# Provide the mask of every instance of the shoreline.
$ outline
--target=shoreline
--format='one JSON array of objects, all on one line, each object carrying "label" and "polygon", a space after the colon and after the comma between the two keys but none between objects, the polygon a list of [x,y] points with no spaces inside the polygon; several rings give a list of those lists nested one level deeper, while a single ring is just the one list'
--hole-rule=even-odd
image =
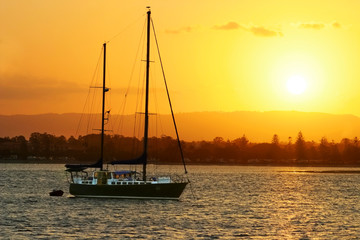
[{"label": "shoreline", "polygon": [[[243,164],[229,163],[222,162],[220,163],[214,162],[196,163],[192,163],[190,162],[185,164],[188,166],[242,166],[265,167],[321,167],[342,168],[340,167],[347,168],[360,168],[360,165],[338,164],[325,164],[318,163],[316,164],[312,163],[305,164],[307,163],[290,163],[286,164],[274,163],[275,164],[267,163],[247,163],[249,164],[241,163]],[[24,160],[4,159],[0,159],[0,164],[65,164],[86,164],[83,162],[71,162],[52,160],[34,161],[36,160]],[[157,165],[182,165],[181,163],[177,164],[170,162],[164,162],[162,163],[157,163]],[[150,164],[155,164],[153,163],[147,163]]]}]

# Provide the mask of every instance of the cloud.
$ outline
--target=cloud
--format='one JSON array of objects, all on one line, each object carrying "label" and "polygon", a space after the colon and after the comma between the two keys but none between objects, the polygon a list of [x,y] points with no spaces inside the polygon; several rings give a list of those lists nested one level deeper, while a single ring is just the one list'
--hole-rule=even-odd
[{"label": "cloud", "polygon": [[254,26],[250,28],[250,30],[254,35],[258,36],[267,37],[282,36],[284,35],[280,32],[275,31],[264,28],[266,27],[259,26],[261,27]]},{"label": "cloud", "polygon": [[319,30],[325,27],[325,24],[319,23],[301,23],[300,25],[299,23],[299,28],[308,29],[312,29]]},{"label": "cloud", "polygon": [[307,23],[298,23],[294,25],[298,27],[299,28],[304,29],[308,29],[319,30],[323,29],[327,27],[331,27],[337,29],[341,28],[342,27],[340,23],[336,21],[334,21],[334,22],[330,24],[324,23],[317,23],[313,22]]},{"label": "cloud", "polygon": [[27,76],[14,76],[0,75],[0,100],[8,99],[9,100],[39,100],[52,99],[55,97],[61,98],[69,94],[83,92],[84,90],[79,86],[75,83],[60,81],[52,79],[40,79],[35,77]]},{"label": "cloud", "polygon": [[180,29],[172,30],[165,30],[165,33],[172,34],[177,34],[185,32],[189,33],[193,31],[193,28],[189,26],[181,28]]},{"label": "cloud", "polygon": [[332,23],[332,27],[335,28],[341,28],[341,24],[338,22],[336,21]]},{"label": "cloud", "polygon": [[230,30],[239,29],[241,27],[238,23],[234,22],[230,22],[224,25],[216,26],[214,26],[213,29],[220,30]]},{"label": "cloud", "polygon": [[235,22],[228,22],[227,24],[218,26],[219,25],[214,26],[213,29],[218,30],[234,30],[239,29],[253,33],[256,36],[264,37],[268,37],[283,36],[283,35],[281,32],[272,30],[267,28],[263,26],[251,26],[241,25]]}]

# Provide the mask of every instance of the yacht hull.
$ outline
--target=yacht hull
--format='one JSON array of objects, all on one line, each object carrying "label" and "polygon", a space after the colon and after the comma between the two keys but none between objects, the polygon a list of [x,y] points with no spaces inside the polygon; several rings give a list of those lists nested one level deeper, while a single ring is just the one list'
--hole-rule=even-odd
[{"label": "yacht hull", "polygon": [[100,198],[112,198],[135,199],[159,199],[178,200],[181,195],[187,184],[186,181],[182,183],[159,183],[155,184],[147,183],[149,184],[129,185],[101,185],[79,184],[71,183],[69,191],[73,196],[77,197]]}]

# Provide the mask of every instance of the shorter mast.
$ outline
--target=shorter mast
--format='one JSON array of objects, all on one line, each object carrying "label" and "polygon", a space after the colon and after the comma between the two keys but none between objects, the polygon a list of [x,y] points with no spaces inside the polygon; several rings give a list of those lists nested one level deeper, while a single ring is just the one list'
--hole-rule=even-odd
[{"label": "shorter mast", "polygon": [[104,43],[103,46],[104,51],[103,70],[103,84],[102,88],[103,92],[102,97],[102,117],[101,136],[101,142],[100,159],[100,168],[101,172],[103,170],[104,154],[104,136],[105,112],[105,94],[108,90],[105,85],[106,66],[106,43]]}]

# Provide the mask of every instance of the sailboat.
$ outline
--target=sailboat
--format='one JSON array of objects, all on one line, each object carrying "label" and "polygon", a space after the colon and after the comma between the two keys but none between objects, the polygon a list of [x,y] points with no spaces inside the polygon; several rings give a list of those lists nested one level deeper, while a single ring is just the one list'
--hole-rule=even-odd
[{"label": "sailboat", "polygon": [[[149,103],[149,90],[150,34],[151,11],[148,7],[147,16],[147,36],[146,69],[146,76],[144,124],[143,151],[141,155],[134,159],[123,161],[114,161],[110,163],[114,165],[121,164],[131,165],[132,164],[142,165],[142,174],[132,170],[114,171],[110,171],[104,168],[104,132],[105,134],[104,124],[106,119],[105,114],[105,95],[108,90],[105,83],[106,49],[106,43],[103,44],[104,55],[103,66],[102,104],[101,138],[100,155],[99,161],[93,164],[79,164],[81,165],[66,164],[67,171],[71,173],[70,182],[69,193],[76,197],[111,198],[138,199],[163,199],[178,200],[186,187],[189,181],[184,179],[174,179],[169,176],[151,177],[147,177],[148,147],[149,113],[148,109]],[[183,161],[185,173],[187,173],[186,167],[176,126],[174,115],[172,109],[170,100],[169,102],[182,159]],[[95,169],[90,171],[87,169]]]}]

